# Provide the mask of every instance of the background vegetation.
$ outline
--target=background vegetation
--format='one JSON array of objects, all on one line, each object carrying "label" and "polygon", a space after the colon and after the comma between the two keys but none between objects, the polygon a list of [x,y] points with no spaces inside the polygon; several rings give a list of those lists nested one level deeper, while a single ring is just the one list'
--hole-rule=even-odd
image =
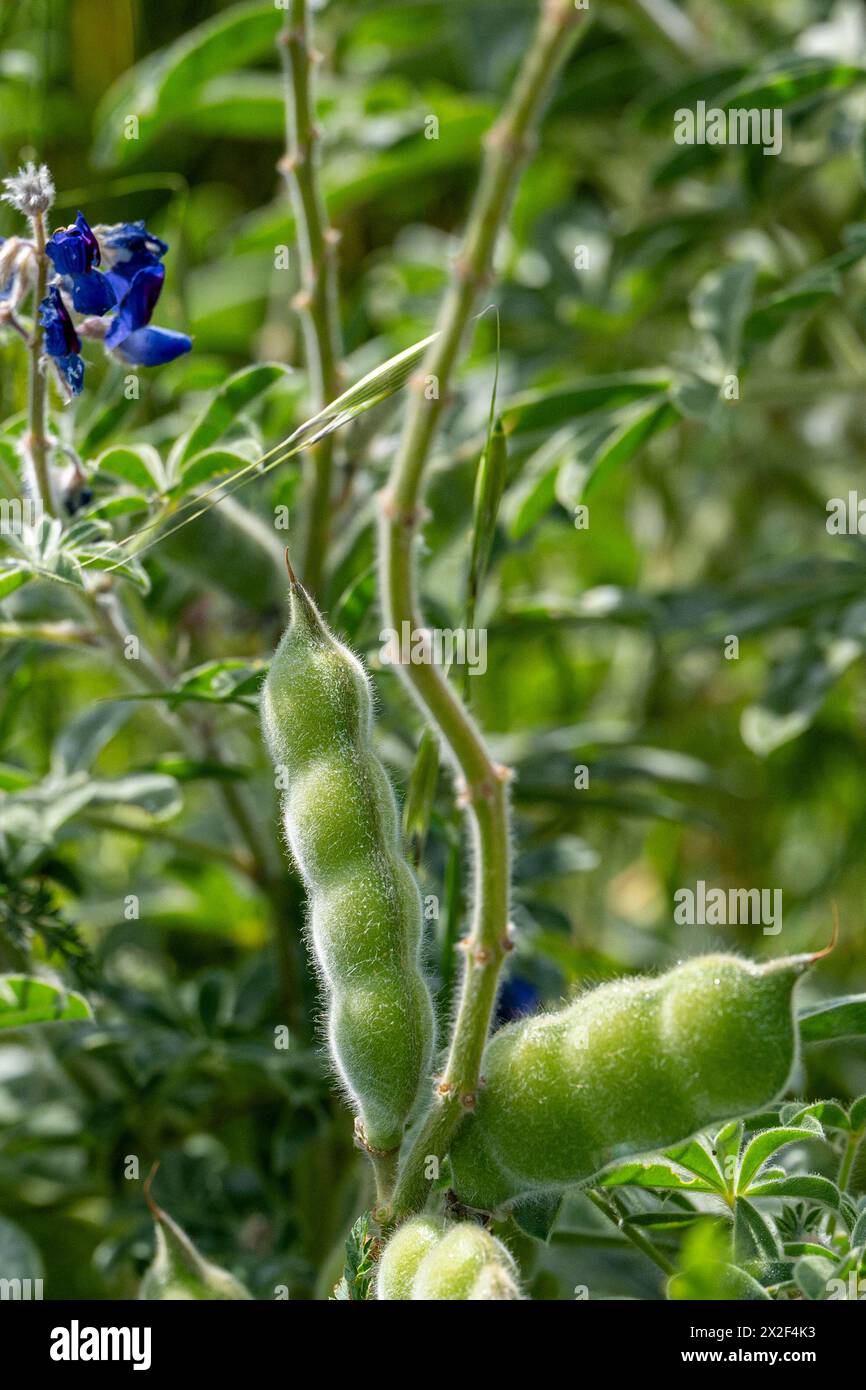
[{"label": "background vegetation", "polygon": [[[488,630],[488,673],[469,682],[474,710],[499,757],[516,769],[516,940],[501,1015],[555,1001],[590,983],[721,946],[759,957],[823,945],[837,900],[842,941],[808,986],[817,996],[864,989],[866,547],[861,536],[828,535],[826,505],[861,481],[866,377],[866,20],[856,0],[606,1],[566,67],[499,253],[500,405],[509,439],[509,476],[479,618]],[[78,590],[35,573],[0,604],[0,919],[4,968],[42,961],[93,1003],[96,1021],[8,1035],[0,1054],[0,1243],[46,1277],[46,1297],[132,1297],[152,1243],[140,1179],[159,1158],[158,1197],[208,1254],[234,1270],[258,1296],[326,1297],[341,1268],[347,1227],[368,1201],[368,1174],[316,1041],[317,989],[302,948],[302,895],[281,853],[273,776],[259,736],[255,692],[286,615],[282,549],[301,513],[304,472],[294,458],[147,554],[131,582],[114,574],[115,632]],[[297,315],[295,231],[278,163],[286,143],[273,6],[194,0],[25,0],[3,6],[0,119],[3,173],[32,157],[49,163],[59,192],[54,222],[139,219],[172,245],[159,322],[194,335],[193,353],[141,378],[140,399],[125,399],[123,370],[89,347],[86,392],[54,419],[82,458],[92,496],[85,509],[127,534],[161,489],[158,471],[232,374],[257,362],[283,365],[247,378],[210,442],[242,461],[272,447],[310,413]],[[524,0],[362,0],[324,5],[316,17],[324,188],[338,243],[346,383],[429,333],[489,128],[534,19]],[[380,653],[373,561],[373,501],[395,451],[400,395],[336,435],[341,497],[320,598],[333,626],[369,661],[380,701],[380,748],[402,792],[413,770],[421,724]],[[493,385],[497,323],[490,312],[478,318],[432,471],[423,570],[426,614],[441,627],[461,624],[473,485]],[[659,1273],[578,1197],[533,1259],[536,1297],[659,1296]],[[439,899],[427,949],[446,1016],[468,867],[449,779],[441,775],[427,840],[415,844],[423,892]],[[696,102],[784,108],[784,152],[674,144],[674,111]],[[784,931],[675,926],[673,893],[697,882],[784,890]],[[810,1049],[800,1094],[848,1099],[866,1090],[864,1041]],[[24,422],[25,356],[10,333],[0,345],[0,460],[9,496]],[[117,633],[139,635],[142,659],[126,661]],[[832,1150],[814,1144],[810,1165],[835,1172]],[[288,536],[272,525],[278,507],[290,508]],[[124,138],[124,117],[139,113],[138,139]],[[728,375],[738,377],[738,400],[719,396]],[[577,764],[589,766],[589,788],[574,789]],[[739,659],[724,659],[727,636],[739,637]],[[0,234],[22,232],[7,207]]]}]

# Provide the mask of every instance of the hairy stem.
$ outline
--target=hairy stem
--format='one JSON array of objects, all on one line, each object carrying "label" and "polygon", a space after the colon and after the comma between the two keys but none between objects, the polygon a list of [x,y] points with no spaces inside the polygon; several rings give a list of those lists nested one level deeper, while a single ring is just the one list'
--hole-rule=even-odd
[{"label": "hairy stem", "polygon": [[675,1265],[663,1255],[640,1230],[625,1223],[623,1219],[623,1213],[612,1199],[596,1191],[589,1190],[585,1194],[594,1206],[608,1218],[626,1238],[631,1243],[656,1265],[661,1271],[670,1276],[676,1273]]},{"label": "hairy stem", "polygon": [[[424,627],[416,601],[413,556],[424,467],[477,294],[489,277],[498,233],[507,214],[518,175],[548,93],[570,49],[581,15],[571,0],[547,0],[501,117],[488,134],[479,184],[456,265],[437,322],[438,335],[421,370],[421,380],[436,379],[436,399],[417,389],[410,402],[400,447],[381,505],[380,552],[380,591],[386,626],[399,632],[406,621],[413,630]],[[408,664],[397,669],[437,729],[458,775],[461,798],[468,812],[474,852],[475,875],[473,919],[463,945],[465,960],[456,1017],[444,1071],[436,1086],[431,1105],[403,1165],[393,1200],[393,1215],[399,1219],[422,1207],[429,1189],[429,1174],[445,1153],[461,1117],[475,1105],[482,1054],[494,1006],[500,968],[508,947],[509,833],[507,770],[492,762],[478,728],[445,676],[432,664]]]},{"label": "hairy stem", "polygon": [[46,236],[44,213],[33,213],[31,220],[33,238],[37,253],[37,268],[33,296],[33,327],[29,342],[28,430],[27,447],[32,462],[38,501],[49,515],[54,515],[55,507],[48,458],[48,441],[46,433],[46,382],[41,363],[43,343],[43,328],[39,321],[39,307],[46,294],[48,262],[45,252]]},{"label": "hairy stem", "polygon": [[[341,346],[337,296],[336,235],[330,227],[318,179],[317,152],[319,133],[315,125],[311,76],[315,56],[312,48],[307,0],[292,0],[287,25],[278,38],[284,80],[287,152],[280,166],[288,182],[293,207],[300,260],[302,288],[295,302],[302,315],[306,363],[310,379],[313,411],[319,411],[339,394]],[[329,535],[332,500],[334,441],[330,435],[312,449],[312,476],[302,562],[302,577],[306,588],[315,593],[320,589]]]}]

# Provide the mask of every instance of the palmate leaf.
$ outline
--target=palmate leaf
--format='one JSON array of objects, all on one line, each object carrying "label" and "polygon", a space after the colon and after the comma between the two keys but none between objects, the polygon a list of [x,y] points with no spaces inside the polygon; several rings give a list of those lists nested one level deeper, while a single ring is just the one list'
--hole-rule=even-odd
[{"label": "palmate leaf", "polygon": [[92,1019],[92,1010],[83,995],[27,975],[1,975],[0,980],[0,1029],[12,1029],[39,1023]]},{"label": "palmate leaf", "polygon": [[745,1194],[750,1190],[750,1186],[764,1164],[781,1148],[789,1144],[823,1137],[823,1131],[818,1121],[811,1117],[805,1117],[799,1127],[781,1127],[768,1130],[755,1135],[744,1150],[739,1163],[736,1181],[736,1190],[738,1194]]}]

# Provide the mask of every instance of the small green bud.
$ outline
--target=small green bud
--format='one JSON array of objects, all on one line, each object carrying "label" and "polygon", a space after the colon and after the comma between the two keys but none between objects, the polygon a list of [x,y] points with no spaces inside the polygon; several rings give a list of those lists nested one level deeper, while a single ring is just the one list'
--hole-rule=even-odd
[{"label": "small green bud", "polygon": [[411,1297],[414,1301],[441,1300],[487,1301],[520,1298],[516,1265],[510,1253],[503,1244],[474,1223],[466,1222],[454,1226],[423,1259],[414,1278]]},{"label": "small green bud", "polygon": [[412,1299],[412,1285],[419,1267],[426,1256],[442,1239],[444,1228],[443,1224],[423,1217],[405,1222],[392,1236],[379,1260],[376,1282],[376,1299],[388,1301]]}]

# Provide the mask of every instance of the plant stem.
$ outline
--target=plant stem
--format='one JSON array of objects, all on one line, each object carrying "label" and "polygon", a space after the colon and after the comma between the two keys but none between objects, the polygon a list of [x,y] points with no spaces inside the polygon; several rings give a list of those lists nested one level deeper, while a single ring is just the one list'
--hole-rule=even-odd
[{"label": "plant stem", "polygon": [[[417,389],[410,402],[400,447],[385,493],[381,496],[380,587],[385,626],[400,632],[405,621],[413,631],[423,626],[416,602],[413,557],[423,470],[477,293],[489,276],[498,233],[508,211],[519,170],[548,93],[569,52],[581,15],[571,0],[545,0],[534,38],[522,63],[502,115],[488,135],[479,184],[456,265],[437,322],[438,335],[422,367],[421,379],[436,378],[436,400]],[[495,1001],[499,971],[508,947],[509,837],[507,770],[492,762],[476,724],[443,674],[432,664],[408,664],[397,668],[440,734],[459,778],[460,796],[469,814],[475,866],[474,910],[470,930],[463,943],[465,961],[456,1018],[444,1071],[436,1086],[433,1100],[402,1168],[393,1200],[393,1214],[399,1219],[422,1207],[429,1189],[428,1159],[442,1159],[461,1117],[475,1105],[481,1060]]]},{"label": "plant stem", "polygon": [[[306,362],[312,389],[312,409],[318,411],[339,394],[341,346],[337,296],[336,235],[330,227],[318,177],[317,149],[319,135],[314,118],[311,73],[315,55],[312,49],[307,0],[292,0],[286,28],[279,35],[278,42],[284,79],[287,152],[280,166],[288,182],[294,212],[300,260],[302,288],[294,304],[302,314]],[[320,589],[331,520],[334,442],[330,435],[312,450],[313,472],[302,561],[302,577],[306,588],[315,593]]]},{"label": "plant stem", "polygon": [[675,1274],[676,1268],[652,1243],[642,1232],[624,1222],[622,1214],[612,1200],[595,1191],[587,1191],[585,1194],[595,1207],[607,1217],[628,1240],[668,1276]]},{"label": "plant stem", "polygon": [[37,267],[33,298],[33,325],[29,343],[28,433],[27,446],[33,465],[38,500],[49,515],[55,515],[54,500],[48,460],[48,440],[46,434],[46,381],[42,369],[43,328],[39,321],[39,307],[46,294],[48,262],[45,252],[46,239],[44,213],[33,213],[31,220],[33,237],[37,253]]},{"label": "plant stem", "polygon": [[855,1157],[860,1143],[864,1136],[864,1130],[852,1131],[847,1137],[845,1150],[841,1161],[837,1180],[837,1184],[841,1191],[847,1190]]}]

